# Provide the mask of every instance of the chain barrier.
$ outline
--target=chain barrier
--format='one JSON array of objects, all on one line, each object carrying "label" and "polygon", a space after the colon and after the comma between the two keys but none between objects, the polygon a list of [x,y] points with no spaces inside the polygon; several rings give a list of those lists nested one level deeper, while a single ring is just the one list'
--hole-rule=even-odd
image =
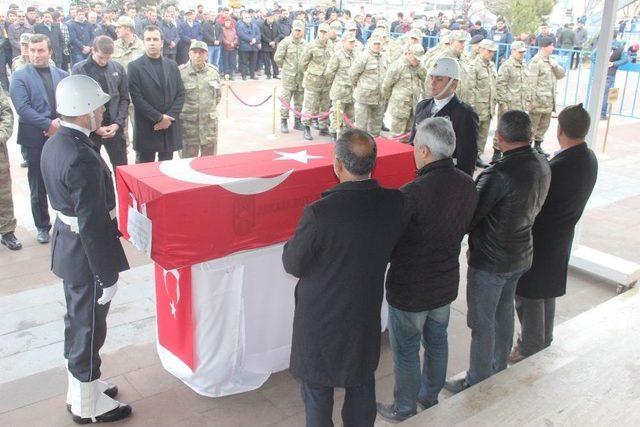
[{"label": "chain barrier", "polygon": [[248,107],[259,107],[263,105],[269,101],[272,98],[273,94],[269,95],[266,99],[259,103],[255,104],[251,104],[246,102],[236,93],[231,85],[227,85],[229,89],[236,99],[244,105]]},{"label": "chain barrier", "polygon": [[310,119],[322,119],[326,118],[330,116],[332,112],[332,110],[325,112],[320,113],[316,115],[303,114],[302,112],[296,110],[287,102],[281,97],[277,97],[285,108],[293,113],[296,117]]}]

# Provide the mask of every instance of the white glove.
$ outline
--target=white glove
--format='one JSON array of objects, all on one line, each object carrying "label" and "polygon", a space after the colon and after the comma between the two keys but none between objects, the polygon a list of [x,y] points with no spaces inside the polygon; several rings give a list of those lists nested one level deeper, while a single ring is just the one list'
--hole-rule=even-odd
[{"label": "white glove", "polygon": [[96,302],[100,305],[105,305],[111,301],[115,295],[117,291],[117,283],[109,287],[103,288],[102,296]]}]

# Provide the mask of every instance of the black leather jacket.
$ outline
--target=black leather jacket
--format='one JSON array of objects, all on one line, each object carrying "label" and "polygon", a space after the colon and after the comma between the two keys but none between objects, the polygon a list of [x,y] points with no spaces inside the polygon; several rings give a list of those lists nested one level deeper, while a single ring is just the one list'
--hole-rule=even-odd
[{"label": "black leather jacket", "polygon": [[472,224],[469,239],[469,266],[495,273],[503,273],[514,272],[531,266],[533,253],[532,228],[534,221],[546,198],[551,178],[551,171],[547,160],[531,147],[527,146],[506,151],[503,158],[488,168],[477,178],[476,185],[479,195],[479,200]]}]

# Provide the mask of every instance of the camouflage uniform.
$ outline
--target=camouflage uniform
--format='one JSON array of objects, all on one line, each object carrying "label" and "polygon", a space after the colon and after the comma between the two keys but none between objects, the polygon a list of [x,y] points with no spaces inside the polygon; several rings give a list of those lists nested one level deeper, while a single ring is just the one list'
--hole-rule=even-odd
[{"label": "camouflage uniform", "polygon": [[[382,96],[388,102],[388,106],[387,110],[391,117],[390,134],[395,137],[404,134],[410,130],[413,123],[415,108],[420,99],[420,92],[426,77],[426,70],[420,64],[413,66],[405,56],[399,59],[390,66],[382,85]],[[423,56],[424,51],[421,45],[414,45],[409,48],[410,52],[419,59]]]},{"label": "camouflage uniform", "polygon": [[[345,27],[345,31],[348,32],[352,32],[355,38],[357,31],[357,25],[355,21],[348,21]],[[355,44],[353,51],[353,55],[356,56],[364,49],[364,47],[363,43],[356,39]],[[339,50],[339,47],[336,47],[336,50]]]},{"label": "camouflage uniform", "polygon": [[[289,35],[278,44],[274,57],[276,63],[282,72],[282,82],[281,97],[290,105],[293,98],[293,104],[296,111],[301,111],[303,106],[304,90],[302,86],[303,74],[299,69],[299,60],[306,46],[304,36],[299,39],[294,38],[293,35]],[[289,118],[289,109],[282,105],[280,111],[280,116],[283,121]],[[304,29],[304,24],[297,20],[293,25]]]},{"label": "camouflage uniform", "polygon": [[[382,127],[384,108],[382,96],[382,83],[386,74],[386,62],[381,53],[375,53],[371,50],[371,46],[369,46],[356,57],[349,71],[349,74],[354,87],[355,113],[356,127],[366,131],[375,136],[379,135]],[[377,42],[381,43],[382,39],[372,37],[369,43]]]},{"label": "camouflage uniform", "polygon": [[[114,52],[111,59],[122,65],[127,72],[129,63],[145,54],[145,50],[143,42],[135,35],[133,35],[133,40],[129,45],[125,45],[124,39],[118,39],[114,41]],[[133,129],[134,123],[134,110],[133,101],[129,105],[129,118]],[[124,135],[128,146],[129,142],[128,120],[126,120],[125,123]]]},{"label": "camouflage uniform", "polygon": [[[299,68],[304,74],[302,85],[304,89],[304,98],[303,115],[315,115],[330,110],[330,105],[329,92],[330,88],[327,84],[324,75],[325,68],[331,56],[333,43],[320,41],[320,38],[317,38],[304,48],[300,61]],[[327,130],[328,126],[328,117],[318,119],[320,130]],[[310,126],[313,120],[308,117],[303,117],[302,122],[304,126]],[[325,23],[319,27],[329,27]]]},{"label": "camouflage uniform", "polygon": [[201,156],[215,155],[217,151],[218,129],[218,118],[217,107],[221,98],[220,77],[217,68],[210,64],[205,64],[202,70],[197,70],[190,61],[179,67],[181,77],[183,81],[185,90],[185,102],[180,117],[182,130],[183,146],[181,153],[182,158],[197,157],[199,151]]},{"label": "camouflage uniform", "polygon": [[546,132],[549,126],[552,112],[555,111],[556,101],[556,90],[557,80],[562,79],[565,75],[564,69],[556,63],[552,65],[548,57],[546,58],[539,52],[531,61],[528,69],[529,73],[531,97],[531,104],[530,113],[534,135],[534,142],[538,145],[542,143]]},{"label": "camouflage uniform", "polygon": [[[483,153],[486,144],[491,121],[495,113],[496,99],[496,82],[497,76],[494,62],[485,60],[481,55],[479,55],[471,64],[468,71],[469,81],[469,93],[468,102],[474,109],[478,115],[479,120],[478,139],[478,149],[479,155]],[[485,40],[488,49],[491,44],[491,50],[496,48],[491,40]],[[499,149],[495,144],[493,149]]]},{"label": "camouflage uniform", "polygon": [[7,140],[12,136],[14,116],[8,98],[4,91],[0,87],[0,234],[13,233],[16,227],[16,221],[13,208],[11,180],[9,159],[7,147]]},{"label": "camouflage uniform", "polygon": [[[348,52],[340,42],[339,48],[332,56],[328,63],[324,74],[327,84],[331,84],[330,97],[332,104],[332,109],[336,112],[336,102],[340,100],[340,111],[348,116],[349,120],[353,121],[354,115],[353,87],[349,74],[350,68],[354,59],[354,51]],[[330,133],[335,134],[337,129],[335,114],[333,112],[330,117]],[[355,36],[349,34],[342,39],[350,41],[355,41]],[[341,129],[349,126],[341,119]]]},{"label": "camouflage uniform", "polygon": [[[529,111],[531,91],[528,70],[526,63],[522,60],[517,59],[512,54],[500,67],[497,74],[496,89],[496,101],[498,105],[498,121],[503,113],[510,110],[516,110]],[[526,51],[526,47],[523,42],[517,41],[512,43],[511,48],[511,52],[520,51]],[[497,147],[497,139],[494,135],[494,147]]]}]

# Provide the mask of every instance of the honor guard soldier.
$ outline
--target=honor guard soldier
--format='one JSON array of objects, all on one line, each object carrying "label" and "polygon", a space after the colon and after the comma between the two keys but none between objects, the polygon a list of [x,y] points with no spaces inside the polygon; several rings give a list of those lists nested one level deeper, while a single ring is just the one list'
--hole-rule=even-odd
[{"label": "honor guard soldier", "polygon": [[349,72],[354,87],[355,113],[355,124],[357,128],[364,130],[375,136],[379,136],[382,127],[385,108],[382,97],[382,85],[386,72],[386,61],[382,55],[382,38],[378,36],[371,36],[364,51],[359,54],[354,61]]},{"label": "honor guard soldier", "polygon": [[382,85],[382,96],[388,104],[387,109],[391,117],[390,133],[392,137],[397,137],[410,131],[413,123],[415,108],[420,100],[420,94],[426,78],[426,72],[420,61],[424,56],[424,50],[421,44],[414,44],[408,47],[404,57],[397,60],[389,67]]},{"label": "honor guard soldier", "polygon": [[[303,108],[304,90],[302,86],[303,78],[303,73],[299,68],[299,62],[306,45],[304,38],[305,34],[305,22],[295,19],[292,25],[292,30],[291,34],[283,39],[278,45],[274,57],[276,63],[280,69],[282,74],[282,83],[281,96],[285,102],[293,105],[296,111],[301,111]],[[280,110],[281,122],[281,133],[289,133],[288,123],[289,110],[286,106],[282,105]],[[294,117],[294,129],[299,130],[303,130],[300,117]]]},{"label": "honor guard soldier", "polygon": [[[528,72],[528,68],[524,60],[525,53],[527,49],[523,41],[516,41],[511,44],[510,57],[500,67],[497,74],[496,91],[496,98],[498,106],[498,120],[506,111],[515,110],[529,111],[530,100],[531,92]],[[501,159],[501,154],[499,150],[494,149],[494,154],[491,162]],[[494,148],[497,144],[497,137],[494,136]]]},{"label": "honor guard soldier", "polygon": [[356,22],[352,20],[346,22],[345,27],[345,32],[349,32],[356,38],[353,51],[354,55],[358,55],[363,49],[364,47],[363,43],[359,40],[357,38],[357,31],[358,27]]},{"label": "honor guard soldier", "polygon": [[553,60],[549,58],[554,49],[553,38],[545,36],[539,40],[539,50],[529,64],[529,72],[531,96],[531,108],[529,111],[532,121],[534,137],[534,147],[540,154],[547,155],[542,148],[542,144],[545,134],[549,127],[552,113],[555,109],[556,105],[556,92],[557,80],[562,79],[565,75],[565,70]]},{"label": "honor guard soldier", "polygon": [[101,381],[101,360],[99,351],[105,341],[107,329],[106,318],[111,301],[116,292],[119,273],[129,268],[119,237],[115,211],[116,203],[113,182],[109,169],[89,137],[100,125],[109,97],[95,80],[85,75],[73,75],[63,79],[56,88],[57,110],[61,117],[60,130],[44,144],[41,163],[42,174],[52,207],[57,213],[53,235],[51,271],[63,280],[66,303],[64,356],[68,360],[69,386],[67,397],[67,407],[76,423],[81,424],[116,421],[128,417],[132,407],[116,401],[117,387]]},{"label": "honor guard soldier", "polygon": [[185,100],[181,114],[183,145],[181,158],[197,157],[199,152],[201,156],[208,156],[215,155],[217,150],[218,130],[218,118],[217,107],[221,99],[220,78],[217,68],[213,65],[207,63],[208,53],[208,46],[204,41],[191,41],[189,53],[189,61],[179,67],[180,73],[185,89]]},{"label": "honor guard soldier", "polygon": [[0,243],[11,250],[19,250],[23,247],[21,243],[15,236],[16,221],[13,208],[11,180],[9,159],[7,147],[7,142],[12,134],[14,117],[8,97],[0,87],[0,234],[1,236]]},{"label": "honor guard soldier", "polygon": [[[469,70],[469,87],[468,101],[478,115],[479,121],[478,137],[477,141],[478,147],[478,156],[476,161],[476,165],[483,168],[488,167],[488,164],[482,160],[480,156],[484,153],[485,146],[487,141],[491,120],[495,113],[496,99],[496,82],[497,76],[493,60],[497,48],[493,40],[485,39],[480,44],[479,54],[471,64]],[[499,150],[498,146],[494,145],[494,150]]]},{"label": "honor guard soldier", "polygon": [[[312,118],[307,116],[318,114],[330,110],[329,88],[324,77],[324,72],[332,52],[332,45],[329,40],[331,30],[329,24],[323,23],[318,27],[318,37],[305,47],[300,60],[299,68],[304,74],[303,82],[304,94],[303,116],[302,123],[304,126],[304,140],[312,140],[310,127],[312,122]],[[320,135],[329,135],[328,126],[328,120],[326,117],[318,119],[319,125]]]},{"label": "honor guard soldier", "polygon": [[[330,117],[330,134],[335,141],[337,134],[337,121],[335,115],[335,111],[337,111],[337,103],[340,102],[340,114],[346,114],[352,122],[354,115],[353,86],[349,75],[349,71],[354,59],[354,53],[356,38],[351,32],[345,32],[339,45],[339,49],[336,50],[329,61],[324,74],[328,85],[331,85],[330,96],[333,112]],[[347,125],[340,115],[340,125],[343,129]]]}]

